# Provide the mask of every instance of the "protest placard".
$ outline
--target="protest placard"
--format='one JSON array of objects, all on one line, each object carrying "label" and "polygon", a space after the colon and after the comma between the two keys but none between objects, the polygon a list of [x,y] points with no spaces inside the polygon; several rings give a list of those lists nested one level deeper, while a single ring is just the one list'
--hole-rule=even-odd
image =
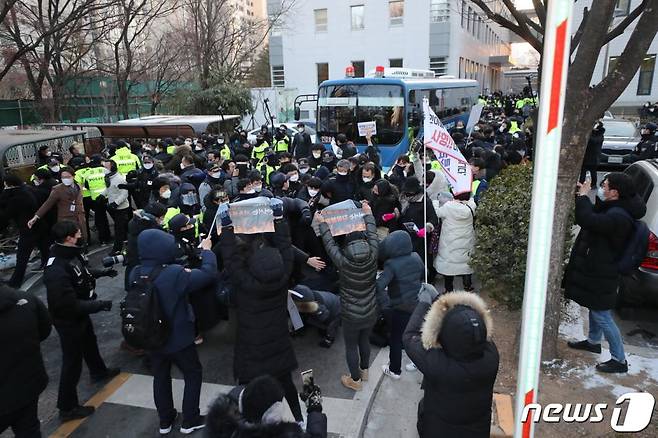
[{"label": "protest placard", "polygon": [[230,216],[233,223],[235,234],[253,234],[269,232],[274,232],[273,212],[270,206],[270,200],[264,196],[255,198],[230,204]]},{"label": "protest placard", "polygon": [[[338,236],[347,234],[358,231],[365,231],[365,223],[363,219],[364,214],[361,208],[358,208],[352,199],[331,205],[321,211],[322,216],[328,224],[332,236]],[[320,236],[319,225],[314,219],[312,226],[317,236]]]},{"label": "protest placard", "polygon": [[367,122],[361,122],[357,123],[358,130],[359,132],[359,136],[376,135],[377,131],[376,130],[376,122],[374,121],[369,121]]}]

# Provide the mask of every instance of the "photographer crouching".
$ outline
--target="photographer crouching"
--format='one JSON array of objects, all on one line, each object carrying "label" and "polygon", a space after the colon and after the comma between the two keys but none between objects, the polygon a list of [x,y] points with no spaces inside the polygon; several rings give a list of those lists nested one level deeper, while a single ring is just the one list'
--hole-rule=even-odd
[{"label": "photographer crouching", "polygon": [[87,417],[95,411],[92,406],[81,406],[77,396],[77,385],[81,374],[83,357],[87,364],[93,382],[98,382],[116,376],[121,371],[117,368],[108,368],[100,355],[90,315],[102,311],[111,311],[112,301],[98,300],[95,291],[96,279],[104,276],[113,277],[117,276],[117,271],[111,268],[99,269],[89,268],[87,258],[83,255],[84,243],[79,225],[74,221],[62,220],[51,229],[56,243],[50,248],[50,257],[45,268],[44,281],[47,291],[48,306],[55,327],[58,333],[62,350],[62,364],[57,404],[62,422]]}]

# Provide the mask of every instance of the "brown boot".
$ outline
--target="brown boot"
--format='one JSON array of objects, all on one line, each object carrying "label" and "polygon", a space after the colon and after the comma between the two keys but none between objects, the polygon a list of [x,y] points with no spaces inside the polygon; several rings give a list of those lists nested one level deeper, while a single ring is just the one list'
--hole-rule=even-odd
[{"label": "brown boot", "polygon": [[346,387],[355,391],[360,391],[362,388],[362,384],[361,380],[357,381],[355,381],[348,375],[343,375],[341,378],[341,383]]},{"label": "brown boot", "polygon": [[368,381],[369,375],[369,370],[367,369],[360,369],[360,371],[361,381],[366,382]]}]

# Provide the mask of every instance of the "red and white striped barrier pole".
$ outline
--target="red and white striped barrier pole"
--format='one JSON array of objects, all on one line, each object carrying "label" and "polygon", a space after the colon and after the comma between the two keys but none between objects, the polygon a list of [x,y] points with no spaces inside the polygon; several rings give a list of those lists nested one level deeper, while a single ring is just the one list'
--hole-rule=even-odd
[{"label": "red and white striped barrier pole", "polygon": [[522,318],[522,328],[515,411],[515,438],[529,438],[534,436],[534,426],[531,414],[523,418],[524,406],[537,402],[543,331],[553,228],[564,102],[570,49],[570,22],[573,0],[552,0],[548,2],[542,59],[542,74],[538,122],[536,137],[534,172],[527,261]]}]

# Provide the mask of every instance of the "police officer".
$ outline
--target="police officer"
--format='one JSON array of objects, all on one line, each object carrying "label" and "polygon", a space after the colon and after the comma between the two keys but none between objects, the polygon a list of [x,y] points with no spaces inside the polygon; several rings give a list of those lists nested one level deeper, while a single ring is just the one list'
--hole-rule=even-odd
[{"label": "police officer", "polygon": [[97,154],[92,156],[88,167],[84,173],[84,185],[80,186],[89,190],[89,197],[85,206],[86,211],[88,206],[94,213],[94,219],[99,241],[102,245],[112,241],[106,207],[107,201],[104,195],[106,189],[105,176],[107,172],[105,168],[102,164],[102,156]]},{"label": "police officer", "polygon": [[287,125],[281,125],[277,130],[275,137],[274,144],[274,149],[276,153],[280,154],[285,152],[289,152],[290,146],[290,140],[287,134]]},{"label": "police officer", "polygon": [[657,125],[653,123],[648,123],[641,127],[640,133],[641,135],[641,141],[637,145],[633,154],[640,159],[644,159],[655,158],[657,154],[656,151],[656,146],[657,140],[656,135]]},{"label": "police officer", "polygon": [[62,364],[57,404],[62,422],[87,417],[95,411],[92,406],[81,406],[78,400],[76,388],[81,374],[83,358],[88,366],[92,381],[97,382],[116,376],[121,371],[117,368],[108,368],[100,355],[90,315],[102,311],[111,311],[112,301],[98,300],[95,291],[95,279],[104,276],[114,277],[118,272],[112,269],[93,270],[87,267],[87,260],[82,254],[84,244],[81,231],[77,223],[63,219],[53,227],[52,231],[56,244],[52,246],[44,275],[44,283],[46,287],[49,310],[60,339],[62,351]]},{"label": "police officer", "polygon": [[266,155],[268,150],[270,147],[269,143],[266,140],[262,133],[258,133],[256,141],[256,145],[253,148],[251,158],[256,166],[258,166]]},{"label": "police officer", "polygon": [[117,148],[114,155],[111,159],[113,161],[117,164],[118,171],[121,175],[125,176],[132,170],[136,170],[141,167],[141,163],[138,156],[133,153],[126,142],[120,140],[117,144]]}]

